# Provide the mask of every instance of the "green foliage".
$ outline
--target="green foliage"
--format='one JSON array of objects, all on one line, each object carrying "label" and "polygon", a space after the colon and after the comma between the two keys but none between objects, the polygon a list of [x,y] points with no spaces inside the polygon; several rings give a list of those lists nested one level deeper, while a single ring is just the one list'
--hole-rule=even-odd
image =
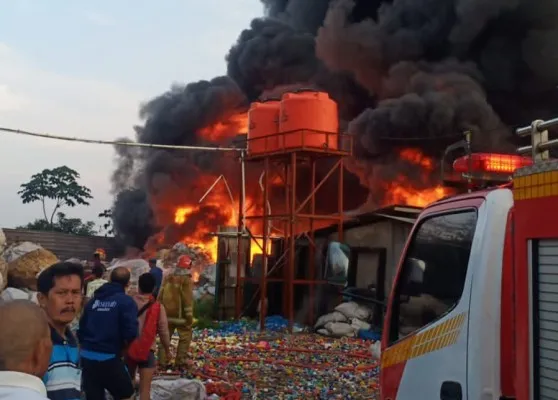
[{"label": "green foliage", "polygon": [[91,221],[84,222],[78,218],[67,218],[65,214],[61,212],[57,212],[57,220],[52,223],[50,223],[44,219],[38,219],[24,226],[17,227],[20,229],[25,229],[41,231],[52,231],[77,235],[84,236],[92,236],[96,234],[95,223]]},{"label": "green foliage", "polygon": [[113,223],[112,218],[112,209],[105,209],[104,211],[98,214],[99,219],[100,218],[104,218],[105,222],[103,223],[102,227],[106,233],[106,235],[114,235]]},{"label": "green foliage", "polygon": [[[63,206],[74,207],[77,205],[89,205],[88,200],[93,198],[90,189],[78,183],[79,173],[65,165],[54,169],[46,169],[39,173],[32,176],[29,182],[20,185],[21,189],[18,193],[24,204],[40,201],[42,204],[44,219],[48,225],[53,226],[56,213]],[[46,200],[53,200],[55,205],[49,218],[46,209]]]},{"label": "green foliage", "polygon": [[214,300],[211,298],[201,298],[195,302],[194,307],[194,317],[196,320],[195,327],[199,329],[205,329],[214,328],[218,327],[218,323],[214,320],[213,316],[214,312]]}]

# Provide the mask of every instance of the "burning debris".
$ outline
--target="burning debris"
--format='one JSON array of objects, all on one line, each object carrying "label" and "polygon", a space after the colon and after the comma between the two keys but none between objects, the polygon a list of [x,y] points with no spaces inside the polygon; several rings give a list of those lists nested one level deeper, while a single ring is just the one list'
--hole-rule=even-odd
[{"label": "burning debris", "polygon": [[[484,2],[477,0],[262,0],[266,16],[254,20],[240,35],[227,56],[227,76],[173,87],[167,92],[144,104],[139,112],[145,123],[136,129],[136,141],[176,145],[230,145],[236,135],[247,130],[246,112],[249,102],[299,88],[312,88],[326,92],[338,103],[340,127],[355,136],[355,157],[350,162],[344,205],[349,209],[365,203],[372,206],[400,203],[422,206],[449,193],[439,182],[439,163],[444,147],[459,139],[465,130],[472,131],[474,149],[506,151],[516,142],[508,127],[534,119],[550,117],[558,105],[558,57],[552,44],[557,35],[558,5],[544,0],[519,0]],[[113,217],[116,232],[127,243],[152,250],[181,241],[204,248],[215,261],[216,239],[206,236],[220,225],[236,225],[237,198],[232,199],[221,182],[200,204],[200,199],[216,179],[224,174],[233,194],[239,193],[238,166],[233,157],[214,152],[186,152],[144,149],[119,151],[117,168],[113,177],[115,200]],[[247,199],[250,204],[262,204],[258,176],[247,176]],[[329,196],[321,196],[318,206],[327,212]],[[309,183],[300,180],[301,197]],[[333,181],[323,191],[337,190]],[[319,172],[328,171],[328,165],[319,165]],[[262,213],[255,206],[248,214]],[[259,227],[249,226],[257,234]]]},{"label": "burning debris", "polygon": [[212,253],[213,249],[208,245],[202,243],[198,245],[194,244],[186,244],[182,242],[178,242],[169,250],[164,250],[159,252],[159,256],[161,260],[162,267],[164,271],[168,271],[168,269],[177,263],[179,257],[186,255],[192,260],[191,273],[192,279],[195,285],[194,296],[194,300],[199,300],[205,297],[211,297],[215,296],[216,271],[216,267],[214,259],[215,255]]},{"label": "burning debris", "polygon": [[196,283],[200,280],[200,276],[204,270],[205,270],[214,263],[208,250],[208,249],[198,245],[189,245],[178,241],[170,250],[165,250],[160,253],[163,269],[166,270],[176,264],[180,256],[186,255],[192,260],[191,271],[192,280]]}]

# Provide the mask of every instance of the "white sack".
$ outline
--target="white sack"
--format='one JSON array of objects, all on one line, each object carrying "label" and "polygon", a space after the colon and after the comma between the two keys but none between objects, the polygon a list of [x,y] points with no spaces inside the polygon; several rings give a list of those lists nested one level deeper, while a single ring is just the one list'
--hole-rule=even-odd
[{"label": "white sack", "polygon": [[35,243],[29,242],[22,242],[11,246],[6,249],[3,254],[4,259],[9,263],[15,261],[20,257],[26,254],[31,252],[43,248]]},{"label": "white sack", "polygon": [[368,323],[357,318],[352,318],[351,321],[351,326],[356,329],[359,330],[370,330],[371,328],[371,324]]},{"label": "white sack", "polygon": [[369,319],[371,314],[371,310],[367,307],[360,305],[355,302],[347,302],[339,305],[334,309],[340,312],[348,318],[348,319],[357,318],[365,321]]},{"label": "white sack", "polygon": [[381,359],[381,341],[377,341],[370,346],[370,351],[372,355],[373,358],[379,360]]},{"label": "white sack", "polygon": [[156,379],[152,381],[151,396],[152,400],[206,400],[207,395],[204,384],[198,380],[191,380],[183,378],[179,378],[177,379]]},{"label": "white sack", "polygon": [[38,304],[37,296],[37,292],[29,291],[25,291],[20,289],[14,288],[9,287],[0,293],[0,300],[7,302],[15,300],[29,300],[37,304]]},{"label": "white sack", "polygon": [[315,329],[323,327],[328,323],[331,322],[347,322],[348,320],[345,316],[345,315],[338,311],[334,311],[334,312],[327,314],[323,315],[319,317],[314,327]]},{"label": "white sack", "polygon": [[336,337],[355,337],[357,332],[350,324],[341,322],[331,322],[326,324],[325,328],[330,332],[331,336]]}]

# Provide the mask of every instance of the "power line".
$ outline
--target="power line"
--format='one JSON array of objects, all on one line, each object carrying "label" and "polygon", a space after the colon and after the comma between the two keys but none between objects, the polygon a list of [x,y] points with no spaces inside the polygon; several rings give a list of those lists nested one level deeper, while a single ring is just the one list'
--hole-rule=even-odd
[{"label": "power line", "polygon": [[246,150],[242,148],[214,146],[216,147],[204,146],[167,145],[162,144],[142,143],[134,142],[114,141],[98,140],[73,137],[68,137],[50,134],[32,132],[23,130],[0,127],[0,132],[10,133],[42,138],[92,144],[96,144],[116,146],[141,147],[146,148],[179,150],[202,151],[241,152]]},{"label": "power line", "polygon": [[[241,152],[246,150],[245,148],[216,146],[212,147],[208,146],[197,146],[171,145],[131,142],[117,141],[109,141],[89,139],[73,137],[68,137],[50,134],[32,132],[23,130],[0,127],[0,132],[4,132],[24,135],[43,138],[92,144],[98,144],[115,146],[142,147],[147,148],[198,151],[204,151]],[[397,142],[425,142],[444,139],[452,139],[462,137],[464,133],[454,133],[446,135],[419,137],[390,137],[382,136],[375,138],[379,140]],[[501,126],[494,128],[481,131],[484,134],[505,129],[505,127]]]}]

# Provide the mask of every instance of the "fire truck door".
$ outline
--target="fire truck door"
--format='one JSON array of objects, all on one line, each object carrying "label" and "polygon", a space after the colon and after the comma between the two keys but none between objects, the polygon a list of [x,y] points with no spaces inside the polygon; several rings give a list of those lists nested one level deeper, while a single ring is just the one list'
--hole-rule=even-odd
[{"label": "fire truck door", "polygon": [[391,306],[388,343],[382,355],[382,399],[387,400],[435,399],[458,400],[467,399],[467,340],[468,316],[472,275],[470,258],[477,218],[477,210],[472,207],[433,214],[422,219],[415,229],[403,261],[402,269],[395,284],[394,296]]}]

